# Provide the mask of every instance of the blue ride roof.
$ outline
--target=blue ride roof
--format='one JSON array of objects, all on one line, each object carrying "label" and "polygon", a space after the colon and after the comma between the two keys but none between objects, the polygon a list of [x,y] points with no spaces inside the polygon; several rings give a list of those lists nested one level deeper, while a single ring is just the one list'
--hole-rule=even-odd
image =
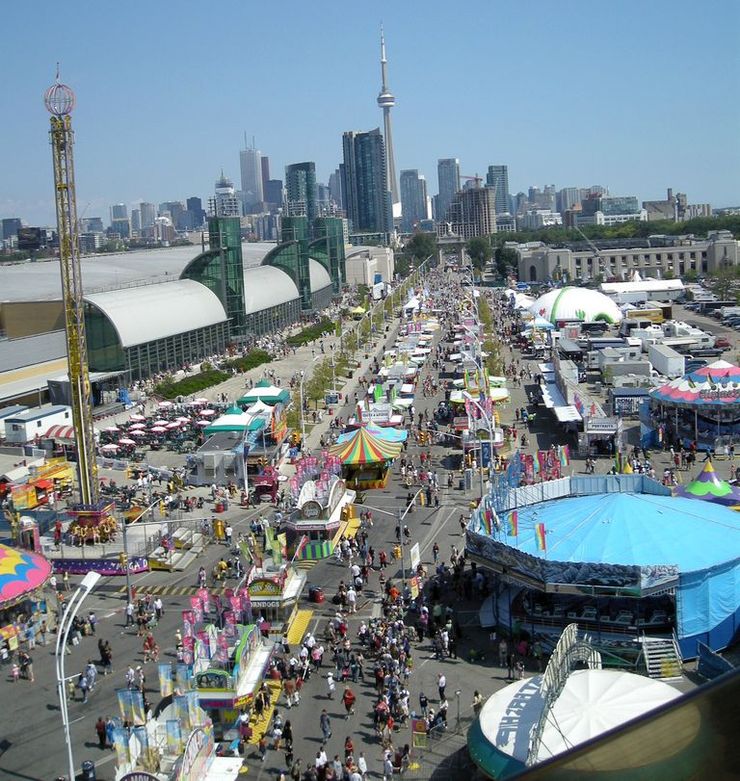
[{"label": "blue ride roof", "polygon": [[[499,538],[509,545],[534,556],[560,562],[586,562],[644,566],[665,564],[677,566],[682,573],[702,570],[740,558],[740,514],[723,506],[681,498],[646,494],[613,493],[558,499],[517,509],[519,536]],[[546,553],[538,549],[535,534],[536,523],[545,523]]]}]

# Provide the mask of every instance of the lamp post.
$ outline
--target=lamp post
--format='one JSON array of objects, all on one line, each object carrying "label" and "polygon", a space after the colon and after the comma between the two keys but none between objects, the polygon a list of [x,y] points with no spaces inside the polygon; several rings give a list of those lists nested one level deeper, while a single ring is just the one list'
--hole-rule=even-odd
[{"label": "lamp post", "polygon": [[304,407],[304,398],[303,387],[305,376],[305,371],[301,369],[300,374],[299,392],[300,394],[300,411],[301,433],[301,446],[305,446],[305,430]]},{"label": "lamp post", "polygon": [[[494,441],[492,420],[486,411],[472,396],[469,392],[464,391],[465,398],[475,405],[480,412],[486,422],[489,436],[489,447],[493,448],[493,439]],[[481,448],[480,479],[480,485],[481,499],[484,495],[483,472],[483,456],[482,445]],[[489,462],[489,473],[490,471],[490,460]]]},{"label": "lamp post", "polygon": [[65,658],[69,632],[73,622],[84,600],[92,590],[101,577],[99,573],[90,570],[85,576],[68,602],[65,610],[57,629],[57,636],[55,650],[55,658],[58,694],[67,749],[69,770],[69,778],[73,780],[76,776],[72,750],[69,718],[66,693]]}]

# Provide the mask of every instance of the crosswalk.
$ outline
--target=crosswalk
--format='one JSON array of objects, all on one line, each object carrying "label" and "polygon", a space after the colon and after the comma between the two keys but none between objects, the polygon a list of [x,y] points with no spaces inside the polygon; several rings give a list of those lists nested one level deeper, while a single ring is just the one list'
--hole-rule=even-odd
[{"label": "crosswalk", "polygon": [[[200,588],[194,586],[162,585],[151,585],[149,586],[140,586],[137,590],[140,595],[147,594],[154,596],[196,596]],[[223,595],[226,587],[209,588],[209,592],[213,594]],[[123,586],[117,589],[116,593],[121,594],[126,594],[126,587]]]},{"label": "crosswalk", "polygon": [[318,564],[318,560],[300,560],[295,563],[296,569],[305,571],[309,571]]}]

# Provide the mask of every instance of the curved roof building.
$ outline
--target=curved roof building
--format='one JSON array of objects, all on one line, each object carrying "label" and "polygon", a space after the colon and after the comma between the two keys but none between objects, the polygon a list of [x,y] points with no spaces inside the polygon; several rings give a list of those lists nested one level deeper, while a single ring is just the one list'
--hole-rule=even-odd
[{"label": "curved roof building", "polygon": [[540,316],[554,324],[558,321],[565,320],[579,320],[587,322],[602,321],[609,323],[619,323],[622,319],[622,312],[614,301],[598,291],[587,288],[570,286],[552,290],[541,296],[529,306],[529,311],[536,316]]}]

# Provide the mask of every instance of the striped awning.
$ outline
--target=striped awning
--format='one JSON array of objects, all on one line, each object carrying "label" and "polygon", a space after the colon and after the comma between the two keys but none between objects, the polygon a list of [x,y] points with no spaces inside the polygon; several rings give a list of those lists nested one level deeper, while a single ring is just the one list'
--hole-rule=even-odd
[{"label": "striped awning", "polygon": [[43,437],[46,439],[52,439],[63,442],[74,443],[75,437],[74,427],[66,425],[54,425],[47,430]]}]

